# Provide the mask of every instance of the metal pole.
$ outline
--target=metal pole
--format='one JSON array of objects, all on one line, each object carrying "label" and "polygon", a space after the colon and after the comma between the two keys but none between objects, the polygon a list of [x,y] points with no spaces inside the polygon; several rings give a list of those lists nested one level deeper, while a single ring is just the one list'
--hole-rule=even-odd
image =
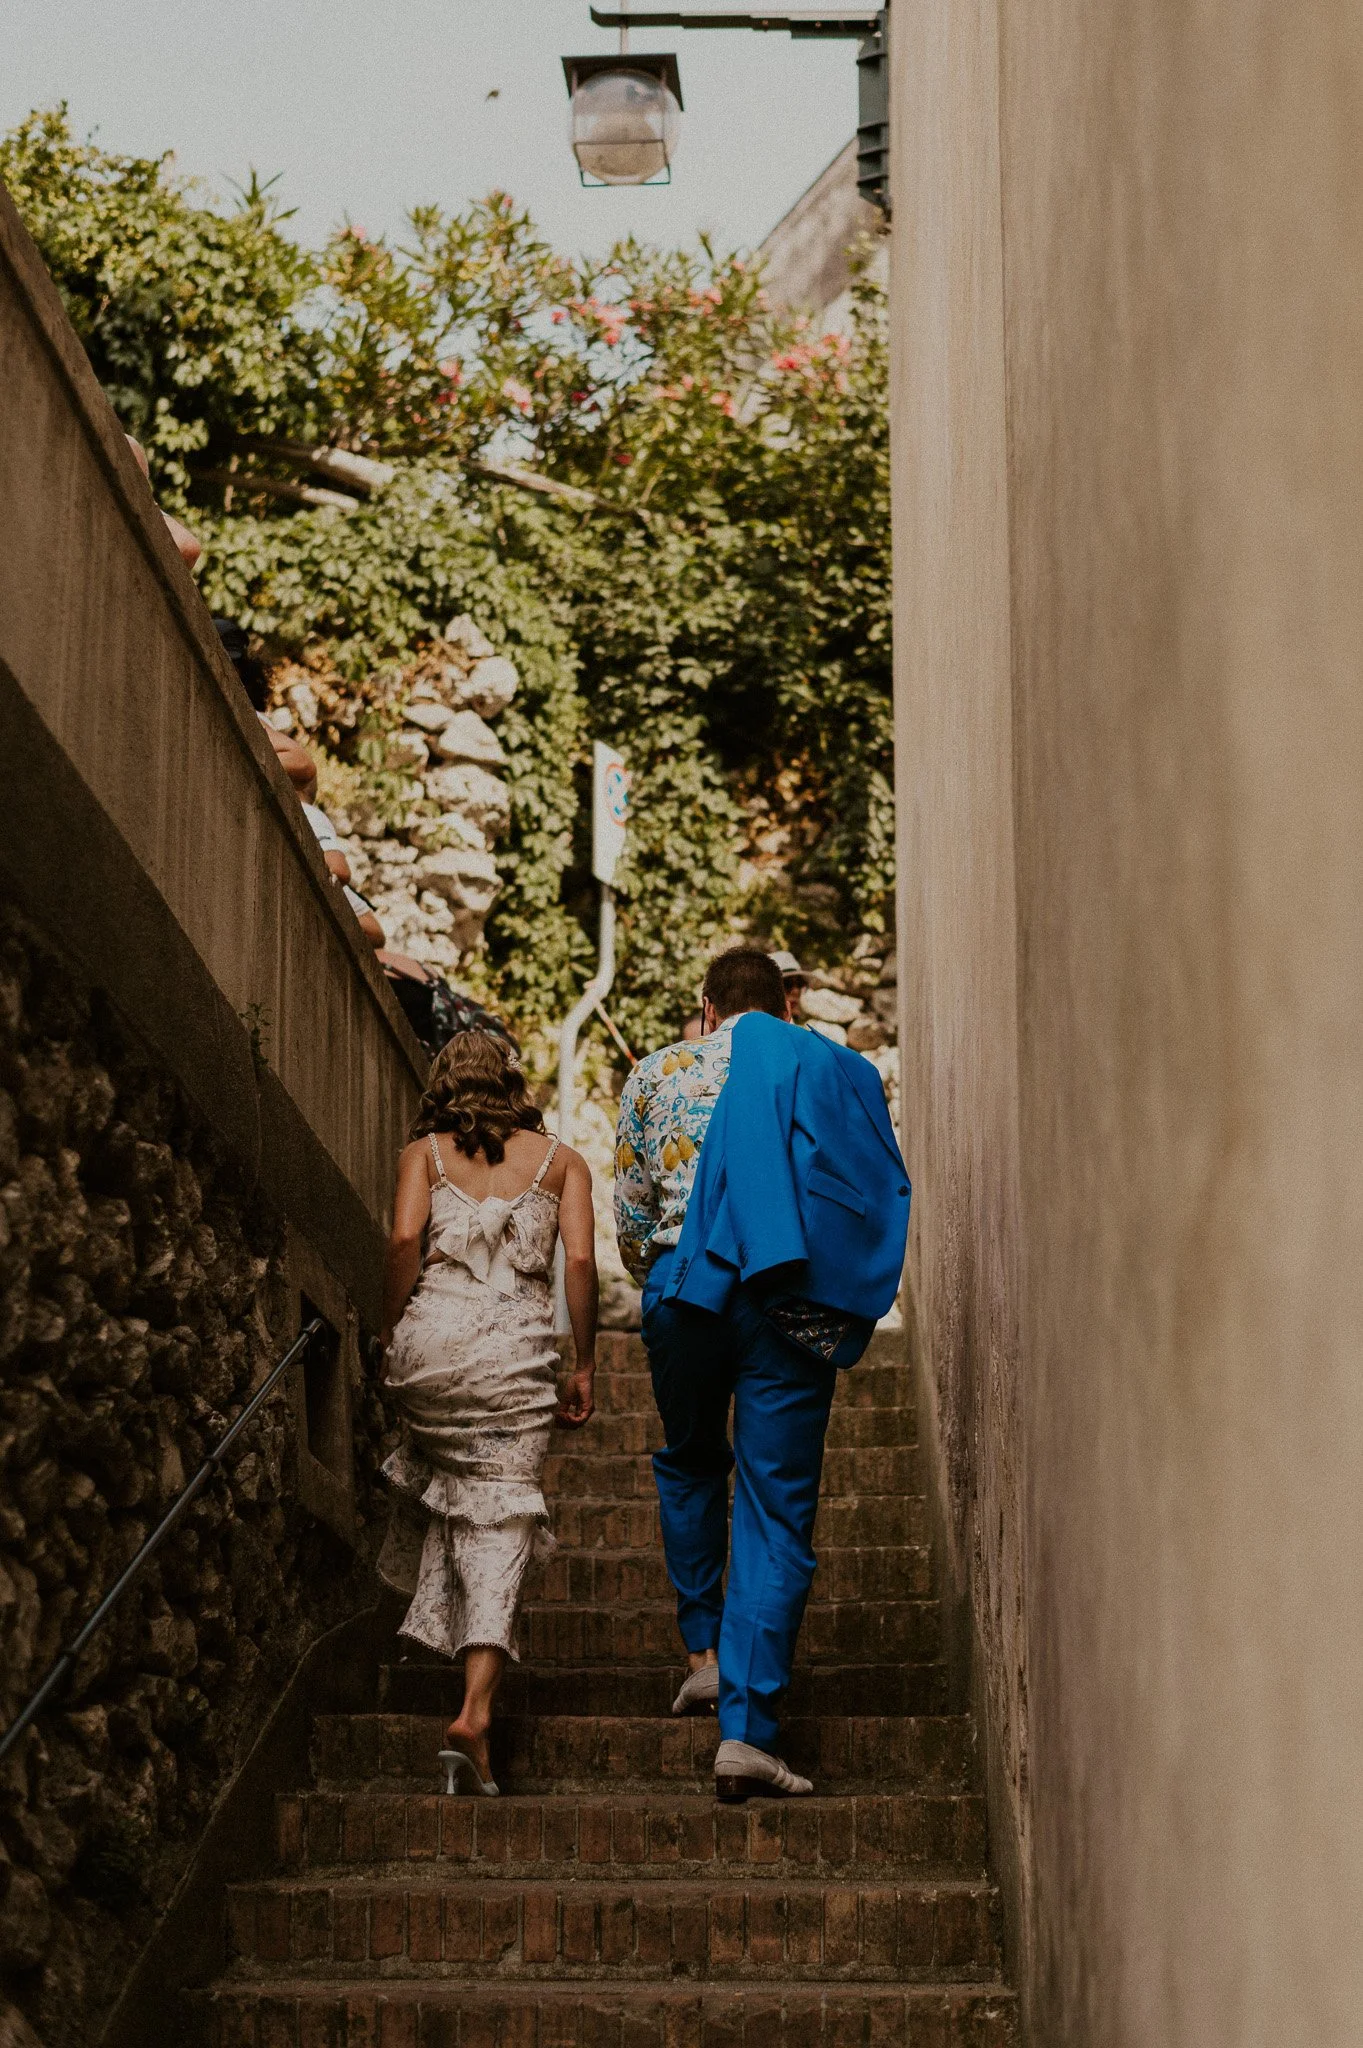
[{"label": "metal pole", "polygon": [[[878,10],[866,5],[835,5],[792,10],[776,13],[760,9],[718,13],[695,13],[671,9],[638,11],[629,17],[634,25],[647,28],[736,29],[788,33],[795,37],[833,38],[862,36],[876,29]],[[593,5],[589,8],[594,25],[620,28],[624,19],[623,9],[615,11]]]},{"label": "metal pole", "polygon": [[600,886],[599,955],[596,973],[564,1021],[559,1036],[558,1111],[558,1135],[563,1143],[572,1145],[575,1125],[575,1060],[578,1034],[583,1023],[597,1004],[605,999],[613,984],[615,965],[615,912],[614,889],[603,882]]},{"label": "metal pole", "polygon": [[212,1478],[224,1456],[281,1379],[323,1327],[322,1319],[313,1319],[275,1365],[217,1445],[209,1453],[192,1479],[69,1645],[61,1654],[14,1723],[0,1736],[0,1759],[4,1758],[73,1669],[78,1658],[123,1595],[187,1509]]},{"label": "metal pole", "polygon": [[[563,1144],[572,1145],[575,1131],[575,1065],[578,1035],[583,1023],[612,988],[615,968],[615,899],[612,885],[600,883],[599,942],[597,971],[564,1021],[559,1034],[558,1107],[558,1136]],[[563,1280],[562,1245],[559,1241],[555,1262],[556,1332],[563,1335],[569,1327]]]}]

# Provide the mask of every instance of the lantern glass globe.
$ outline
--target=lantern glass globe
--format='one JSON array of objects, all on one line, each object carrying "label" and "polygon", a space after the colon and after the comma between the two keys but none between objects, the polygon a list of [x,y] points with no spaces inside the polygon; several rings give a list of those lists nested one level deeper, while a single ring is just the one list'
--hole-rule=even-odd
[{"label": "lantern glass globe", "polygon": [[667,171],[677,144],[681,114],[677,98],[662,80],[641,72],[624,68],[598,72],[578,85],[570,104],[570,138],[582,175],[609,185],[643,184]]}]

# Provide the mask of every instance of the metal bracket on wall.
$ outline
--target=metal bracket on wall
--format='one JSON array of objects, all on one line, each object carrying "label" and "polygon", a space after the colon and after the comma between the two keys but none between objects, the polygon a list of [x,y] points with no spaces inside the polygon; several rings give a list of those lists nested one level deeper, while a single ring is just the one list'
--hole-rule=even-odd
[{"label": "metal bracket on wall", "polygon": [[788,33],[796,39],[856,38],[861,46],[858,52],[858,191],[889,217],[889,153],[888,6],[877,9],[835,5],[774,12],[758,9],[709,13],[687,12],[678,9],[617,11],[591,6],[591,17],[596,26],[621,29],[640,28],[736,29]]}]

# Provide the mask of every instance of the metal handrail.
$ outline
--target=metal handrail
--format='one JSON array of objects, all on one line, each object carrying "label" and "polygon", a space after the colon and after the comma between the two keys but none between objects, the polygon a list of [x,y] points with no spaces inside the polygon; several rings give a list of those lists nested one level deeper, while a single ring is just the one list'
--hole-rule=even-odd
[{"label": "metal handrail", "polygon": [[322,1318],[314,1318],[266,1377],[219,1442],[207,1455],[199,1468],[68,1647],[63,1650],[16,1720],[0,1738],[1,1762],[69,1674],[82,1652],[192,1501],[200,1494],[232,1445],[285,1374],[325,1326]]}]

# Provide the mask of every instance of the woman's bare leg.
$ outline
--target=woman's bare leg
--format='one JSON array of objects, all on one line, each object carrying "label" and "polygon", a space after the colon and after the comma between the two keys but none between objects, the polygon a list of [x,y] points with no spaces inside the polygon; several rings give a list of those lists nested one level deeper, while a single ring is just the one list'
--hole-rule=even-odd
[{"label": "woman's bare leg", "polygon": [[482,1779],[486,1781],[491,1777],[488,1737],[495,1697],[505,1669],[507,1654],[504,1649],[480,1646],[469,1648],[465,1654],[463,1702],[459,1716],[448,1725],[447,1738],[448,1746],[462,1749],[470,1756]]}]

